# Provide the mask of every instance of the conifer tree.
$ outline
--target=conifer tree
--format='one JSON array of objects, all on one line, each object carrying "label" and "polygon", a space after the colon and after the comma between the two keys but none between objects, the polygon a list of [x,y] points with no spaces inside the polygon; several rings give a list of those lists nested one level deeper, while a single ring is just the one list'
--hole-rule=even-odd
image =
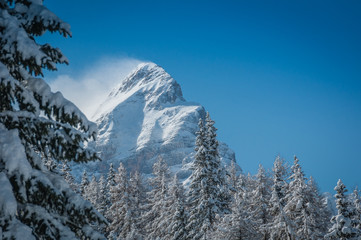
[{"label": "conifer tree", "polygon": [[295,227],[294,223],[290,220],[284,211],[285,202],[285,198],[288,186],[285,178],[287,175],[287,168],[284,163],[284,161],[277,157],[274,163],[273,172],[273,182],[270,203],[269,211],[272,218],[271,222],[263,226],[265,232],[269,235],[270,239],[274,240],[281,239],[294,240],[298,238],[295,232]]},{"label": "conifer tree", "polygon": [[256,184],[255,189],[252,190],[250,199],[249,210],[250,215],[257,228],[257,232],[261,235],[260,239],[268,239],[268,233],[263,231],[262,226],[269,223],[271,219],[268,209],[269,207],[269,203],[271,196],[270,187],[271,189],[271,183],[270,179],[266,174],[265,170],[262,165],[259,165],[258,171],[256,175]]},{"label": "conifer tree", "polygon": [[103,174],[101,176],[98,183],[99,193],[98,199],[97,210],[104,216],[106,215],[107,205],[107,196],[106,185],[106,181]]},{"label": "conifer tree", "polygon": [[230,199],[229,186],[226,181],[226,170],[221,164],[218,152],[218,142],[216,139],[216,129],[214,126],[214,121],[210,119],[208,112],[207,114],[205,127],[201,118],[199,121],[199,131],[197,132],[196,145],[195,149],[196,153],[192,164],[189,189],[188,194],[188,202],[190,209],[190,216],[187,228],[191,239],[196,239],[207,238],[207,233],[213,231],[213,225],[216,220],[216,215],[222,215],[225,213],[229,213],[229,207]]},{"label": "conifer tree", "polygon": [[331,215],[331,214],[326,203],[325,202],[324,198],[320,193],[317,185],[315,181],[311,175],[307,184],[307,198],[309,202],[308,208],[311,209],[308,211],[312,212],[316,228],[315,227],[313,236],[320,238],[320,237],[325,235],[327,233],[329,226]]},{"label": "conifer tree", "polygon": [[332,226],[329,230],[328,234],[324,237],[327,239],[341,239],[339,240],[354,239],[357,235],[357,231],[352,225],[350,209],[350,203],[347,198],[346,194],[347,190],[346,187],[341,180],[338,180],[337,184],[335,188],[336,193],[335,195],[336,201],[337,215],[332,217],[331,220]]},{"label": "conifer tree", "polygon": [[86,194],[85,194],[87,198],[92,204],[97,210],[98,208],[99,201],[99,197],[100,191],[99,186],[95,176],[96,175],[92,175],[91,181],[90,182],[86,188]]},{"label": "conifer tree", "polygon": [[89,184],[89,182],[88,175],[86,170],[84,170],[82,174],[82,176],[80,188],[82,196],[86,199],[89,200],[88,197],[87,192],[87,188]]},{"label": "conifer tree", "polygon": [[43,69],[56,70],[56,64],[69,62],[58,48],[54,48],[49,44],[41,44],[36,41],[46,32],[57,32],[66,37],[70,35],[70,26],[65,23],[43,5],[43,1],[31,0],[16,0],[8,1],[0,0],[0,7],[0,179],[2,188],[0,192],[0,216],[1,234],[0,239],[66,239],[89,238],[96,239],[102,237],[91,226],[101,221],[101,216],[79,196],[71,190],[60,175],[43,164],[43,158],[51,159],[59,162],[63,161],[86,162],[97,159],[96,153],[89,148],[84,148],[84,143],[96,135],[96,126],[87,120],[84,114],[73,104],[64,98],[60,92],[52,93],[47,83],[38,76],[43,76]]},{"label": "conifer tree", "polygon": [[75,184],[75,180],[71,173],[71,170],[69,166],[68,161],[64,161],[62,166],[61,173],[61,174],[69,185],[72,190],[76,192],[78,192],[78,187],[76,183]]},{"label": "conifer tree", "polygon": [[286,204],[284,208],[285,212],[290,220],[295,224],[295,231],[299,238],[306,239],[316,239],[322,237],[322,233],[318,231],[316,219],[315,212],[319,210],[313,205],[314,201],[312,201],[311,196],[308,191],[306,180],[305,176],[302,170],[297,157],[295,155],[294,159],[294,163],[291,168],[292,172],[290,179],[289,187],[287,193],[285,197],[286,201]]},{"label": "conifer tree", "polygon": [[142,232],[143,227],[141,223],[142,221],[142,216],[145,212],[145,208],[148,203],[147,198],[147,190],[145,186],[144,181],[141,174],[140,175],[139,171],[135,171],[131,176],[129,181],[130,191],[130,196],[132,200],[132,203],[134,227],[138,229],[136,234],[141,234]]},{"label": "conifer tree", "polygon": [[119,165],[118,172],[115,176],[115,186],[112,186],[110,190],[111,202],[111,206],[109,210],[110,214],[109,214],[111,222],[109,226],[110,233],[110,237],[116,239],[124,239],[131,232],[131,228],[133,224],[133,216],[131,207],[131,201],[129,193],[129,184],[127,176],[127,172],[122,163]]},{"label": "conifer tree", "polygon": [[[111,202],[110,197],[110,189],[116,184],[115,181],[115,172],[112,162],[109,167],[109,170],[107,174],[106,189],[106,199],[107,207],[110,208]],[[108,217],[108,213],[107,212],[105,216]]]},{"label": "conifer tree", "polygon": [[166,232],[166,228],[163,224],[164,214],[166,214],[167,208],[167,201],[169,194],[169,183],[170,175],[168,166],[162,158],[158,158],[160,159],[153,165],[153,177],[149,180],[152,190],[148,194],[149,203],[147,207],[148,211],[144,214],[143,219],[144,224],[145,222],[145,228],[147,236],[149,236],[149,239],[164,239]]},{"label": "conifer tree", "polygon": [[351,198],[352,214],[351,217],[352,221],[352,225],[355,229],[357,232],[357,237],[355,238],[361,238],[361,199],[360,197],[358,188],[356,187],[353,192]]},{"label": "conifer tree", "polygon": [[187,239],[188,234],[186,229],[187,221],[188,216],[185,207],[185,199],[183,186],[179,182],[177,176],[175,175],[172,183],[170,188],[169,199],[169,206],[168,215],[169,217],[164,219],[164,225],[167,225],[167,230],[166,239],[173,240],[183,240]]},{"label": "conifer tree", "polygon": [[[232,203],[232,208],[231,214],[227,215],[223,218],[217,231],[217,235],[222,239],[236,240],[241,239],[259,239],[260,237],[257,224],[254,220],[250,209],[251,203],[251,193],[252,189],[248,188],[247,186],[243,186],[241,190],[235,195],[235,199]],[[239,186],[244,184],[243,180],[242,182]],[[241,180],[241,178],[238,179]]]}]

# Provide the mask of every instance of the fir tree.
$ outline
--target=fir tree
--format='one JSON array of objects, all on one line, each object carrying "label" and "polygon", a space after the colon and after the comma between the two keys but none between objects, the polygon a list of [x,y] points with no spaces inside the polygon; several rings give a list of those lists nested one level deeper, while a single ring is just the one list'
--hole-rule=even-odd
[{"label": "fir tree", "polygon": [[329,230],[328,234],[324,237],[327,239],[341,239],[339,240],[354,239],[357,235],[357,230],[353,228],[351,218],[350,208],[350,204],[345,193],[347,192],[346,186],[339,180],[335,188],[336,194],[335,193],[336,203],[336,207],[338,211],[336,216],[333,216],[331,219],[332,226]]},{"label": "fir tree", "polygon": [[248,211],[252,217],[252,219],[256,226],[257,232],[261,235],[261,239],[268,239],[268,233],[263,231],[262,227],[270,222],[271,218],[268,210],[269,206],[269,202],[271,197],[271,193],[269,189],[271,188],[271,183],[270,179],[266,174],[265,170],[262,165],[259,165],[258,171],[256,175],[256,185],[255,189],[251,193],[250,202]]},{"label": "fir tree", "polygon": [[112,186],[110,190],[111,200],[111,206],[109,210],[110,214],[109,214],[111,222],[109,226],[110,234],[109,234],[111,238],[122,239],[126,238],[129,233],[131,232],[133,223],[133,216],[132,212],[131,199],[129,193],[129,184],[126,170],[121,162],[118,169],[118,173],[115,176],[115,186]]},{"label": "fir tree", "polygon": [[86,194],[85,194],[87,198],[92,204],[96,209],[98,209],[99,199],[100,190],[95,175],[92,175],[91,181],[90,182],[86,188]]},{"label": "fir tree", "polygon": [[106,215],[107,205],[107,196],[106,181],[103,175],[102,174],[99,180],[98,186],[99,190],[99,195],[98,199],[97,210],[104,216]]},{"label": "fir tree", "polygon": [[274,240],[281,239],[294,240],[298,238],[295,231],[295,226],[293,222],[289,219],[284,210],[285,202],[285,198],[288,186],[285,178],[287,175],[287,168],[284,163],[284,161],[277,157],[274,163],[273,172],[273,182],[270,203],[269,212],[272,218],[271,222],[263,226],[264,231],[269,235],[270,239]]},{"label": "fir tree", "polygon": [[226,177],[227,175],[225,169],[221,164],[218,152],[218,143],[215,132],[214,121],[210,119],[209,115],[207,112],[206,123],[206,127],[204,127],[202,119],[199,120],[199,131],[197,132],[196,145],[195,149],[196,153],[192,164],[189,189],[188,194],[188,202],[190,209],[190,216],[187,228],[189,232],[190,238],[195,239],[207,238],[207,233],[213,231],[213,225],[216,220],[216,215],[222,215],[229,212],[230,195],[229,190],[229,186],[226,181]]},{"label": "fir tree", "polygon": [[61,93],[52,93],[47,83],[38,76],[43,76],[43,69],[56,70],[56,64],[68,63],[67,59],[58,48],[54,48],[48,44],[40,44],[36,41],[47,31],[59,33],[65,37],[70,36],[70,26],[65,23],[43,5],[43,1],[27,0],[16,0],[12,1],[0,1],[0,178],[1,184],[0,211],[1,239],[65,239],[88,238],[96,239],[101,237],[91,226],[102,220],[93,208],[71,190],[59,174],[44,166],[42,158],[52,159],[58,162],[64,161],[85,162],[97,159],[95,152],[88,148],[84,148],[84,143],[96,135],[96,128],[75,105],[63,98]]},{"label": "fir tree", "polygon": [[352,220],[352,226],[356,229],[357,233],[357,237],[355,238],[361,238],[361,199],[360,197],[358,188],[356,187],[353,192],[350,199],[352,208],[352,212],[351,216]]},{"label": "fir tree", "polygon": [[185,207],[185,199],[183,186],[179,182],[177,176],[174,176],[174,179],[172,183],[170,188],[169,199],[169,206],[168,215],[169,217],[164,219],[164,223],[167,227],[166,239],[173,240],[183,240],[187,239],[188,234],[186,229],[187,221],[188,216]]},{"label": "fir tree", "polygon": [[166,228],[163,224],[164,214],[166,214],[167,209],[168,205],[167,199],[169,195],[169,183],[170,175],[168,167],[161,157],[153,166],[153,175],[154,177],[149,180],[152,190],[148,194],[149,203],[147,207],[148,211],[144,214],[143,219],[145,226],[146,232],[150,239],[164,239],[166,232]]},{"label": "fir tree", "polygon": [[138,229],[137,234],[141,234],[142,232],[141,228],[142,229],[143,227],[141,223],[142,221],[142,216],[145,212],[145,208],[148,203],[147,198],[147,192],[146,188],[144,184],[144,181],[139,171],[135,171],[131,176],[129,182],[130,190],[130,194],[132,201],[132,203],[134,227]]},{"label": "fir tree", "polygon": [[[112,163],[111,162],[109,169],[109,170],[107,174],[106,189],[106,199],[107,207],[109,208],[111,204],[110,195],[110,189],[116,184],[115,181],[115,171]],[[108,214],[106,214],[106,217],[108,217]]]},{"label": "fir tree", "polygon": [[75,180],[71,173],[71,170],[69,166],[68,161],[64,161],[63,164],[61,171],[61,173],[64,178],[69,185],[73,191],[77,192],[78,191],[78,187],[76,183],[75,184]]},{"label": "fir tree", "polygon": [[331,214],[329,211],[327,204],[325,202],[324,198],[320,193],[317,185],[315,181],[311,175],[307,184],[307,189],[306,193],[308,201],[309,202],[307,206],[308,206],[309,211],[312,212],[315,224],[314,234],[312,235],[318,238],[319,238],[327,233],[329,226]]},{"label": "fir tree", "polygon": [[89,182],[88,175],[86,170],[84,170],[82,174],[81,184],[80,186],[80,190],[82,195],[85,199],[89,200],[88,197],[87,192],[87,188],[89,184]]},{"label": "fir tree", "polygon": [[314,215],[315,208],[310,201],[309,197],[307,190],[306,179],[304,174],[302,170],[297,157],[295,155],[293,167],[291,167],[292,173],[290,177],[290,181],[286,196],[285,195],[286,203],[284,210],[288,217],[295,225],[295,231],[299,238],[304,239],[315,239],[321,236],[319,232],[315,231],[317,228]]}]

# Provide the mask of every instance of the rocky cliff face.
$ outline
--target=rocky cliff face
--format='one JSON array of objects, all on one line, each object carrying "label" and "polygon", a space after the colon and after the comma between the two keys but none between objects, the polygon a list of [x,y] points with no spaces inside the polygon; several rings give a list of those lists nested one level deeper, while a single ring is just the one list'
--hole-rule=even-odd
[{"label": "rocky cliff face", "polygon": [[[189,175],[187,165],[192,159],[194,155],[195,139],[195,133],[198,129],[199,118],[205,118],[205,110],[201,105],[188,102],[183,98],[180,85],[162,68],[153,63],[142,63],[124,81],[112,91],[106,101],[100,105],[93,118],[97,123],[99,130],[98,138],[94,146],[104,161],[96,162],[85,165],[88,170],[100,173],[105,173],[110,163],[117,167],[121,161],[130,170],[138,170],[145,174],[151,174],[154,162],[161,158],[165,160],[173,172],[178,174],[179,178],[184,179]],[[234,153],[226,144],[220,143],[220,156],[226,164],[235,159]]]}]

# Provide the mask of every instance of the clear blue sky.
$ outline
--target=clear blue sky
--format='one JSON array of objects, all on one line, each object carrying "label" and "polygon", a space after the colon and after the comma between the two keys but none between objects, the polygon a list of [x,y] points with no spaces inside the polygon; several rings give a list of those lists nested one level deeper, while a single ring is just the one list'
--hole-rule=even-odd
[{"label": "clear blue sky", "polygon": [[314,176],[322,191],[332,191],[340,177],[349,189],[361,182],[361,1],[158,1],[112,0],[108,1],[76,0],[45,0],[46,6],[71,25],[73,34],[72,39],[63,39],[57,35],[53,36],[46,35],[44,39],[61,48],[70,61],[70,66],[60,67],[58,72],[46,75],[53,78],[56,74],[76,74],[98,61],[102,57],[128,57],[155,62],[172,75],[181,84],[185,99],[203,104],[217,123],[219,140],[226,142],[236,153],[237,160],[245,172],[255,173],[260,162],[269,169],[278,153],[290,162],[294,154],[298,156],[306,174]]}]

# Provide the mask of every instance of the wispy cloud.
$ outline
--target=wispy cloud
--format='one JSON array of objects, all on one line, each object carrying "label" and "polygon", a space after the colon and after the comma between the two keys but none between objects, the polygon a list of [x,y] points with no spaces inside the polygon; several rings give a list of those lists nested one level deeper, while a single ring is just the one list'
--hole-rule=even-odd
[{"label": "wispy cloud", "polygon": [[83,69],[77,76],[61,75],[58,76],[54,79],[49,81],[49,83],[53,92],[59,91],[68,99],[77,105],[86,115],[90,119],[98,107],[106,98],[112,89],[120,83],[136,66],[142,62],[140,60],[128,58],[103,58],[91,66],[87,69]]}]

